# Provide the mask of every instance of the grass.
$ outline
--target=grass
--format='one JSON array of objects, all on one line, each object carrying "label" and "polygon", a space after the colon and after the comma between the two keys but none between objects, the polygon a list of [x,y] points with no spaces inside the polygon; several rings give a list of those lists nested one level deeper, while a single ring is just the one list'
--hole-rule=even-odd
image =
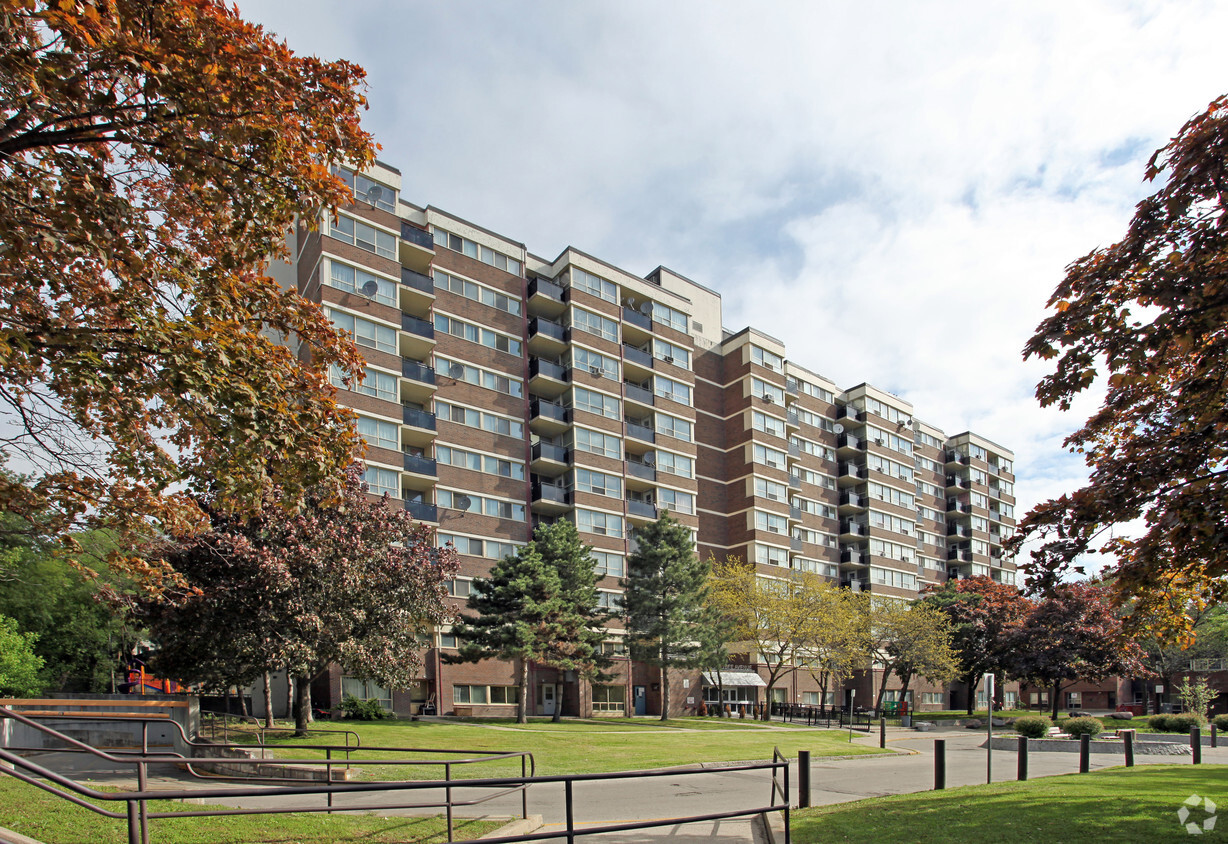
[{"label": "grass", "polygon": [[[477,750],[491,752],[531,751],[539,774],[568,774],[668,767],[698,763],[771,759],[774,746],[791,758],[800,750],[809,750],[814,757],[882,753],[878,748],[849,743],[847,731],[797,728],[769,729],[754,726],[755,722],[727,721],[728,729],[717,729],[713,719],[675,719],[665,722],[647,720],[532,722],[526,725],[485,719],[459,722],[393,720],[373,722],[331,722],[330,726],[354,730],[360,735],[363,748],[382,747]],[[425,766],[364,765],[362,779],[442,779],[442,769]],[[321,758],[323,751],[295,750],[296,745],[340,742],[340,736],[299,738],[277,737],[268,743],[281,758]],[[509,760],[455,767],[454,777],[494,777],[520,774],[520,761]],[[360,750],[365,758],[441,758],[428,752],[412,754]]]},{"label": "grass", "polygon": [[[446,823],[442,817],[380,817],[376,815],[281,814],[276,816],[258,815],[215,818],[189,818],[151,819],[150,838],[160,844],[328,844],[332,842],[361,842],[373,844],[424,844],[447,841]],[[0,775],[0,825],[38,840],[60,844],[119,844],[127,841],[127,821],[106,818],[11,777]],[[456,838],[475,838],[500,826],[497,822],[456,820]],[[170,801],[150,801],[150,811],[175,811],[188,809],[184,804]],[[107,801],[102,808],[123,813],[127,804]],[[192,809],[223,808],[192,805]]]},{"label": "grass", "polygon": [[[797,811],[792,816],[792,840],[797,844],[871,841],[878,844],[921,844],[957,841],[963,844],[1017,844],[1106,841],[1122,844],[1188,840],[1176,813],[1189,795],[1210,796],[1215,802],[1228,796],[1228,767],[1186,764],[1107,769],[1089,774],[1049,777],[1022,783],[1003,783],[880,798]],[[1191,812],[1191,820],[1202,822],[1202,808]]]}]

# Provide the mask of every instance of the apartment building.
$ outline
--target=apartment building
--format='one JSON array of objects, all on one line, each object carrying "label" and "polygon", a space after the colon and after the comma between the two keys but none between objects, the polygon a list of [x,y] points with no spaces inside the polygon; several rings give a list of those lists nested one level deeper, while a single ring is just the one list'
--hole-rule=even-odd
[{"label": "apartment building", "polygon": [[[666,509],[694,532],[697,554],[737,555],[771,578],[809,570],[848,588],[906,598],[945,578],[981,574],[1012,583],[1016,572],[1001,545],[1014,529],[1012,452],[970,431],[951,436],[917,416],[909,402],[865,383],[845,389],[789,358],[783,342],[758,329],[724,330],[720,293],[660,266],[642,278],[571,247],[552,259],[534,255],[525,245],[436,208],[416,206],[402,198],[399,171],[379,163],[365,174],[342,172],[354,187],[355,202],[313,228],[303,223],[291,237],[292,264],[273,268],[283,281],[323,306],[334,323],[350,333],[368,361],[363,382],[348,387],[335,378],[341,401],[354,409],[368,446],[366,478],[373,493],[387,495],[457,548],[463,567],[449,589],[459,605],[495,562],[528,539],[535,523],[572,519],[597,558],[602,605],[616,607],[635,530]],[[412,689],[388,691],[338,669],[315,690],[320,699],[336,702],[344,691],[383,700],[395,710],[464,714],[506,714],[517,698],[511,664],[449,665],[443,659],[457,639],[445,628],[423,643],[425,668]],[[616,663],[610,681],[594,685],[533,665],[529,700],[538,714],[660,713],[658,677],[627,658],[618,624],[611,624],[608,648]],[[699,673],[678,672],[671,697],[684,710],[715,694]],[[803,672],[795,672],[777,699],[818,704],[818,686]],[[762,700],[753,655],[744,655],[746,685],[725,690],[731,702]],[[946,690],[920,687],[916,699],[947,705]],[[874,690],[875,674],[867,671],[858,701]]]}]

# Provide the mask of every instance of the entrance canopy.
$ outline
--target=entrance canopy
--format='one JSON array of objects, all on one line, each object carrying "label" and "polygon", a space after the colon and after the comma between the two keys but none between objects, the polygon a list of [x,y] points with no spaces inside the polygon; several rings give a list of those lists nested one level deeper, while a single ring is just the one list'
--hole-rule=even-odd
[{"label": "entrance canopy", "polygon": [[[740,686],[747,687],[761,687],[766,688],[767,684],[756,672],[744,669],[726,669],[719,672],[705,670],[702,675],[704,684],[710,686],[736,687]],[[719,673],[720,683],[716,678]]]}]

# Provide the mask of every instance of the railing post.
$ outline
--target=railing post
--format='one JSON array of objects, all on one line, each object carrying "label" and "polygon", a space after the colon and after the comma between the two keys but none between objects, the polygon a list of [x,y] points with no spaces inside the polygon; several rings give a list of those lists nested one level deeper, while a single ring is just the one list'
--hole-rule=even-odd
[{"label": "railing post", "polygon": [[[785,807],[783,811],[784,818],[785,836],[784,844],[791,844],[791,831],[790,812],[788,796],[790,794],[789,771],[789,764],[785,759],[784,776],[784,788],[785,798],[784,803]],[[809,766],[807,763],[807,780],[809,777]],[[807,758],[810,753],[807,752]]]},{"label": "railing post", "polygon": [[811,806],[810,755],[810,751],[799,750],[798,757],[799,808],[805,808]]},{"label": "railing post", "polygon": [[1133,767],[1135,763],[1134,758],[1134,742],[1135,730],[1131,729],[1122,732],[1125,756],[1125,767]]},{"label": "railing post", "polygon": [[327,814],[331,814],[331,809],[333,806],[333,793],[331,789],[332,777],[331,748],[326,746],[325,750],[326,754],[326,780],[330,787],[327,793],[327,805],[330,810]]},{"label": "railing post", "polygon": [[1020,781],[1027,781],[1028,777],[1028,737],[1024,735],[1019,735],[1018,741],[1017,779]]},{"label": "railing post", "polygon": [[[140,831],[140,844],[148,844],[149,840],[148,829],[148,814],[147,801],[143,799],[138,802],[139,823]],[[142,759],[138,764],[138,790],[143,793],[147,788],[147,763]]]},{"label": "railing post", "polygon": [[945,740],[941,739],[936,739],[934,744],[935,752],[935,790],[944,790],[946,781]]},{"label": "railing post", "polygon": [[565,802],[566,824],[566,837],[568,844],[574,844],[575,840],[574,829],[573,786],[572,779],[565,780]]},{"label": "railing post", "polygon": [[137,801],[129,800],[127,806],[128,840],[129,844],[142,844],[140,834],[140,822]]},{"label": "railing post", "polygon": [[451,779],[451,763],[445,763],[446,799],[446,813],[448,841],[452,843],[454,835],[453,813]]},{"label": "railing post", "polygon": [[1190,743],[1193,756],[1193,764],[1197,765],[1201,763],[1201,728],[1196,725],[1191,727],[1190,732]]},{"label": "railing post", "polygon": [[1080,762],[1079,773],[1088,773],[1090,770],[1090,735],[1085,733],[1080,736]]}]

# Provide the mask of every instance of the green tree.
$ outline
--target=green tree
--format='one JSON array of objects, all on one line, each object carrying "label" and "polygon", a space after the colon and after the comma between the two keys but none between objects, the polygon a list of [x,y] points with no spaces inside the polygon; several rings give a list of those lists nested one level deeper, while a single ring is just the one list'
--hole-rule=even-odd
[{"label": "green tree", "polygon": [[864,623],[865,603],[864,593],[857,593],[823,582],[819,588],[812,617],[804,632],[798,658],[820,687],[821,701],[826,702],[829,686],[839,688],[859,670],[863,669],[871,661],[868,631]]},{"label": "green tree", "polygon": [[323,210],[352,200],[352,194],[329,167],[344,160],[361,169],[374,161],[373,142],[359,126],[363,72],[353,64],[296,56],[281,40],[244,20],[223,0],[118,0],[64,3],[53,0],[0,0],[0,351],[0,417],[7,423],[3,455],[20,454],[38,467],[32,485],[0,477],[0,510],[45,519],[57,536],[83,524],[133,533],[118,545],[116,563],[157,589],[166,573],[164,562],[132,553],[152,520],[158,531],[177,535],[206,525],[196,499],[209,492],[221,509],[258,510],[270,488],[294,502],[313,484],[336,484],[358,443],[350,413],[336,404],[327,378],[331,364],[357,374],[362,358],[319,308],[264,274],[270,256],[284,253],[284,235],[296,218],[316,221]]},{"label": "green tree", "polygon": [[951,646],[950,620],[944,612],[931,604],[922,601],[904,602],[889,599],[876,601],[871,595],[869,605],[872,649],[876,660],[884,666],[882,681],[874,708],[880,709],[889,677],[894,673],[901,681],[900,701],[905,700],[912,677],[919,675],[943,685],[955,677],[958,669],[957,655]]},{"label": "green tree", "polygon": [[44,662],[34,651],[37,638],[37,634],[20,632],[16,622],[12,619],[0,615],[0,694],[19,697],[35,697],[42,691],[43,683],[39,675]]},{"label": "green tree", "polygon": [[710,614],[707,604],[709,564],[696,557],[690,530],[665,512],[655,521],[636,530],[638,547],[627,559],[627,576],[623,581],[629,652],[633,658],[657,668],[662,696],[661,721],[669,718],[669,669],[694,666],[699,655],[697,628],[709,622]]},{"label": "green tree", "polygon": [[[1154,194],[1141,201],[1123,240],[1075,260],[1047,303],[1052,310],[1025,347],[1024,357],[1054,361],[1054,369],[1036,388],[1040,404],[1069,409],[1077,396],[1099,382],[1106,391],[1101,406],[1064,444],[1083,456],[1091,470],[1087,486],[1036,506],[1021,522],[1016,541],[1041,540],[1032,555],[1029,578],[1039,587],[1052,588],[1068,570],[1082,571],[1081,555],[1098,550],[1115,556],[1111,586],[1118,605],[1133,599],[1138,610],[1130,619],[1145,618],[1187,636],[1191,620],[1186,613],[1165,614],[1175,593],[1204,605],[1228,596],[1228,299],[1224,268],[1228,252],[1228,100],[1221,96],[1183,126],[1178,135],[1151,157],[1144,174],[1147,180],[1167,179]],[[1137,521],[1144,525],[1143,533],[1101,540],[1113,525]]]}]

